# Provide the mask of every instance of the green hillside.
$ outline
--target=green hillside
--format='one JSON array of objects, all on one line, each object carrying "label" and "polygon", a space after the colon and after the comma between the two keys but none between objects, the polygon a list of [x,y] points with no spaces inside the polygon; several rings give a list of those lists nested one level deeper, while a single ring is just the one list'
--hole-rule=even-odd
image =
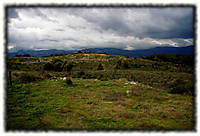
[{"label": "green hillside", "polygon": [[76,54],[59,56],[43,57],[7,57],[7,64],[8,78],[7,83],[6,112],[7,130],[44,130],[48,129],[55,130],[72,130],[76,129],[81,130],[194,130],[194,74],[193,56],[181,55],[154,55],[138,58],[127,58],[122,56],[90,53],[91,54],[85,54]]}]

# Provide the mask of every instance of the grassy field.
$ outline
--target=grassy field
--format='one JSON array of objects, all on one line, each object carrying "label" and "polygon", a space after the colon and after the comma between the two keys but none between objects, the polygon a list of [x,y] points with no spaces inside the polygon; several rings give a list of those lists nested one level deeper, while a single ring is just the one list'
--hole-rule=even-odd
[{"label": "grassy field", "polygon": [[[164,71],[157,65],[158,70],[153,70],[145,68],[139,69],[131,65],[136,62],[128,63],[130,68],[113,70],[109,69],[121,58],[117,56],[101,56],[99,61],[98,57],[82,55],[83,57],[78,56],[74,60],[79,60],[88,57],[92,62],[79,62],[75,63],[71,71],[64,70],[60,72],[51,70],[50,71],[42,69],[45,64],[31,64],[31,71],[29,64],[25,63],[19,64],[19,60],[14,64],[12,60],[18,58],[9,58],[8,71],[11,71],[12,81],[12,86],[8,80],[6,103],[6,129],[9,130],[194,130],[194,99],[192,89],[194,82],[192,73],[188,73],[188,67],[185,72],[174,72],[169,69]],[[143,65],[145,61],[155,63],[155,61],[142,59],[135,59]],[[72,84],[66,83],[65,77],[71,77]],[[103,64],[103,70],[97,70],[100,61]],[[113,65],[109,65],[110,59],[115,59]],[[40,59],[38,58],[30,59],[24,62]],[[52,57],[49,61],[56,59]],[[85,67],[90,63],[94,62],[89,66]],[[68,64],[63,61],[63,65]],[[177,70],[181,66],[177,65]],[[18,66],[18,70],[13,68]],[[59,59],[63,60],[62,55]],[[56,62],[52,64],[57,66]],[[159,64],[164,62],[156,62]],[[80,71],[76,69],[82,68]],[[95,67],[90,68],[91,65]],[[176,66],[175,63],[172,67]]]}]

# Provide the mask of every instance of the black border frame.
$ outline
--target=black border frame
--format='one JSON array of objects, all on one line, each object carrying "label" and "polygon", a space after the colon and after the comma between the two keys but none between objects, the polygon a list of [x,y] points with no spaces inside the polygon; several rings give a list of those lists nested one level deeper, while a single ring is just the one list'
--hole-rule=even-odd
[{"label": "black border frame", "polygon": [[[197,132],[197,115],[196,111],[197,105],[196,99],[197,101],[197,74],[196,76],[197,70],[196,66],[197,58],[197,53],[196,48],[197,44],[196,39],[197,35],[196,31],[197,25],[197,10],[196,5],[192,4],[59,4],[51,3],[49,4],[10,4],[4,5],[4,41],[4,54],[5,66],[4,77],[6,81],[4,83],[4,87],[6,92],[4,93],[6,96],[4,96],[4,106],[5,104],[4,111],[4,130],[7,132],[47,132],[51,131],[58,132],[84,132],[82,133],[89,132],[118,132],[122,133],[131,132],[183,132]],[[193,32],[194,54],[194,68],[193,77],[194,83],[195,89],[194,87],[193,106],[193,110],[194,108],[193,114],[194,124],[193,129],[189,130],[178,130],[174,129],[154,130],[139,130],[135,129],[131,130],[117,130],[113,129],[103,130],[86,130],[82,129],[62,130],[33,130],[22,130],[24,129],[16,130],[8,130],[7,127],[7,110],[6,105],[7,99],[7,79],[8,79],[7,75],[8,71],[7,60],[7,56],[8,48],[7,50],[8,40],[8,8],[192,8],[193,10]]]}]

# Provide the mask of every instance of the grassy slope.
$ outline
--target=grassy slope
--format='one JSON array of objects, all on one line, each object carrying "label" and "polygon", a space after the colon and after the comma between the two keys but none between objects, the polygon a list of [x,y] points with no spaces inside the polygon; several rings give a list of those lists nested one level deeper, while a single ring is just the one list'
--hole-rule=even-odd
[{"label": "grassy slope", "polygon": [[[166,91],[176,79],[182,79],[185,85],[193,85],[193,77],[191,73],[191,67],[180,71],[180,68],[186,68],[181,65],[165,62],[159,62],[140,58],[136,59],[128,59],[118,56],[78,55],[76,55],[36,58],[32,57],[30,58],[26,57],[22,58],[16,57],[8,58],[8,70],[12,70],[13,86],[8,86],[7,93],[7,130],[20,129],[26,130],[41,129],[41,130],[48,129],[85,129],[89,130],[108,129],[127,129],[135,130],[139,129],[143,130],[156,129],[172,130],[176,129],[183,130],[189,130],[194,129],[193,104],[193,96],[189,95],[185,95],[171,94]],[[60,72],[46,71],[46,74],[50,74],[57,79],[54,79],[43,76],[43,63],[34,64],[28,62],[50,61],[57,57],[63,61],[78,60],[88,60],[83,62],[73,61],[74,66],[72,70],[73,81],[73,85],[69,86],[59,78],[69,75],[66,71]],[[21,73],[30,73],[38,78],[39,81],[24,84],[19,82],[24,80]],[[131,62],[129,64],[130,69],[113,69],[119,59],[124,59]],[[104,71],[98,71],[97,67],[101,62],[104,67]],[[83,79],[78,78],[80,69],[84,72]],[[131,84],[131,80],[137,82],[137,84]],[[151,66],[155,66],[154,71]],[[101,80],[95,80],[96,77]]]},{"label": "grassy slope", "polygon": [[165,91],[156,89],[137,83],[136,85],[132,84],[125,79],[112,80],[106,81],[97,81],[94,79],[73,79],[73,85],[68,87],[63,80],[57,79],[53,79],[51,80],[46,80],[25,84],[17,84],[12,88],[8,88],[7,106],[8,116],[7,129],[75,129],[86,129],[90,130],[107,129],[158,129],[158,130],[163,129],[167,130],[170,129],[193,129],[193,101],[192,96],[186,95],[182,95],[170,94]]}]

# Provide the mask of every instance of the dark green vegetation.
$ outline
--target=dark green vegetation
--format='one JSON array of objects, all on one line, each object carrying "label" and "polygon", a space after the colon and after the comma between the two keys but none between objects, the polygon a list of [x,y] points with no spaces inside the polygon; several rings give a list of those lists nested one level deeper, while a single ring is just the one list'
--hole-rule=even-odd
[{"label": "dark green vegetation", "polygon": [[8,81],[6,102],[7,104],[7,130],[45,130],[49,129],[60,130],[82,129],[91,130],[183,130],[194,130],[193,103],[194,88],[193,69],[194,65],[192,56],[178,55],[156,55],[139,58],[127,58],[113,55],[95,54],[77,54],[71,55],[38,58],[32,57],[8,57],[8,71],[11,71],[11,77],[12,85]]}]

